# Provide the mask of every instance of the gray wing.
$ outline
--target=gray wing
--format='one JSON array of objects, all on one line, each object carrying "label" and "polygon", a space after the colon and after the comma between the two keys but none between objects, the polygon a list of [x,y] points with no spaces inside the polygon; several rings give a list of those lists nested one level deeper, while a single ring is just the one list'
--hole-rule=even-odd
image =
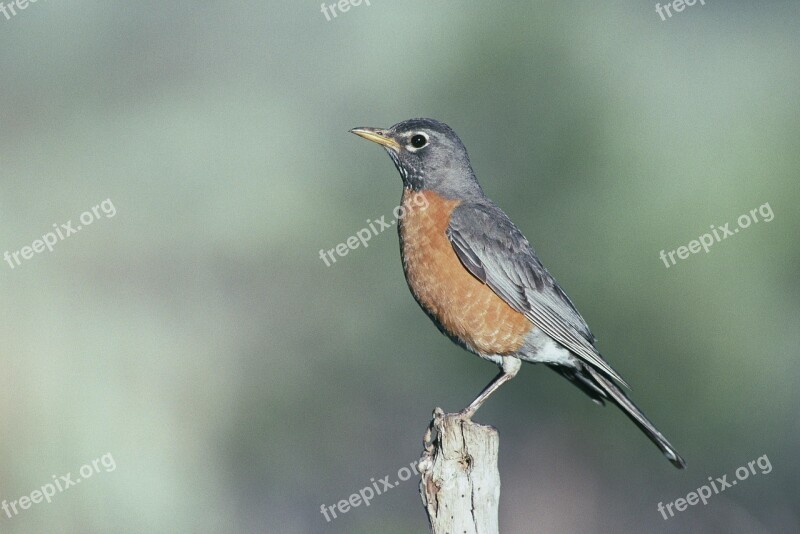
[{"label": "gray wing", "polygon": [[513,308],[523,314],[535,325],[582,360],[614,379],[627,386],[625,382],[602,357],[593,345],[594,338],[586,323],[567,296],[537,258],[527,240],[501,209],[490,203],[465,203],[458,206],[452,213],[447,235],[463,265],[478,279],[484,283]]}]

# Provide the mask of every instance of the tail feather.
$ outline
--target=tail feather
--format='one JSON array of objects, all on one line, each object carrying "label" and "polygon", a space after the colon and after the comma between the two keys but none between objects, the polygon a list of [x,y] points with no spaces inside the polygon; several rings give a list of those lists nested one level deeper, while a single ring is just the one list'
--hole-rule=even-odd
[{"label": "tail feather", "polygon": [[615,383],[589,365],[585,365],[584,369],[598,386],[605,394],[606,398],[618,406],[647,436],[662,452],[675,467],[682,469],[686,467],[686,463],[669,442],[655,427],[642,412]]}]

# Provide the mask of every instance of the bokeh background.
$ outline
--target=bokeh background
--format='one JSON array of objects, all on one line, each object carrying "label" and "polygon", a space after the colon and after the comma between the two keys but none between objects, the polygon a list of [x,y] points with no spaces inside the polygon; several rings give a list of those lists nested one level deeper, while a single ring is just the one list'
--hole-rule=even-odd
[{"label": "bokeh background", "polygon": [[[616,408],[598,408],[568,382],[542,367],[528,366],[482,408],[475,420],[496,426],[501,434],[502,532],[796,532],[800,529],[799,302],[800,6],[796,1],[705,1],[662,22],[650,2],[446,2],[373,0],[327,21],[317,1],[78,1],[33,3],[8,21],[0,15],[0,252],[15,251],[108,198],[118,210],[14,269],[0,262],[0,423],[0,499],[14,500],[108,452],[118,466],[0,523],[1,533],[177,532],[384,533],[426,532],[427,523],[413,479],[327,523],[320,511],[419,458],[422,436],[434,407],[459,410],[493,377],[497,369],[441,337],[410,296],[403,279],[394,227],[327,268],[318,256],[398,205],[401,181],[384,151],[346,132],[354,126],[387,126],[411,117],[430,116],[447,122],[461,135],[485,190],[518,224],[589,322],[606,357],[633,386],[632,396],[689,461],[687,471],[676,471]],[[775,212],[772,222],[758,224],[667,270],[658,256],[765,203]],[[666,521],[655,508],[766,454],[772,468]]]}]

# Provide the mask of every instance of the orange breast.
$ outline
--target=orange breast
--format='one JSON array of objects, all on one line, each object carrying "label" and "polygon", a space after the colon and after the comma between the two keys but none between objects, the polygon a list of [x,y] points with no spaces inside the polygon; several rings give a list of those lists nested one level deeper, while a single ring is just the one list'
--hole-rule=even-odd
[{"label": "orange breast", "polygon": [[406,189],[403,196],[405,215],[399,222],[404,271],[409,287],[420,305],[436,318],[446,331],[480,352],[488,354],[511,354],[519,349],[532,325],[524,315],[514,310],[488,287],[477,279],[463,266],[445,233],[449,223],[451,212],[460,204],[459,200],[449,200],[429,191],[415,192]]}]

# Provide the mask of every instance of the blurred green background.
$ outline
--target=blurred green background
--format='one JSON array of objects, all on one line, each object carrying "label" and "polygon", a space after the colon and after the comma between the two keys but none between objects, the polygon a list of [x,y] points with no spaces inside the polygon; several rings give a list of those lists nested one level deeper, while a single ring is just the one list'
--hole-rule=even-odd
[{"label": "blurred green background", "polygon": [[[327,22],[318,2],[107,2],[87,1],[33,3],[0,26],[0,253],[17,250],[108,198],[118,210],[15,268],[0,262],[2,352],[0,356],[0,499],[14,500],[108,452],[118,466],[10,518],[0,513],[0,532],[148,532],[407,533],[428,529],[415,478],[327,523],[320,511],[417,459],[432,409],[461,410],[496,373],[494,366],[450,344],[418,308],[404,284],[394,227],[327,268],[318,256],[398,205],[401,180],[384,152],[346,132],[354,126],[385,126],[424,115],[446,121],[461,135],[485,190],[518,224],[586,318],[607,358],[633,387],[633,398],[688,460],[688,471],[677,471],[614,407],[598,408],[568,382],[542,367],[528,366],[484,406],[475,419],[499,428],[502,532],[797,532],[800,528],[799,308],[800,6],[796,1],[706,1],[662,21],[649,2],[473,3],[371,0]],[[665,521],[655,509],[765,454],[773,468]],[[768,202],[775,216],[667,269],[658,256]]]}]

